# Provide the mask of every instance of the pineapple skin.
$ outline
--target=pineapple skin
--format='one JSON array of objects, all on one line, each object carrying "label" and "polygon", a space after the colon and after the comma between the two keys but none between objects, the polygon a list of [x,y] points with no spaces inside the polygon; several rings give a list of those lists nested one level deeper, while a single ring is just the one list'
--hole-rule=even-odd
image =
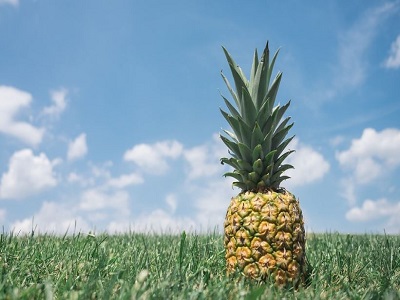
[{"label": "pineapple skin", "polygon": [[238,271],[248,277],[260,281],[272,280],[279,287],[293,287],[297,288],[300,283],[304,283],[307,271],[305,252],[305,234],[303,217],[299,202],[294,195],[282,188],[276,191],[270,190],[259,192],[248,191],[243,192],[232,198],[228,208],[224,224],[224,242],[226,253],[227,273],[231,274]]}]

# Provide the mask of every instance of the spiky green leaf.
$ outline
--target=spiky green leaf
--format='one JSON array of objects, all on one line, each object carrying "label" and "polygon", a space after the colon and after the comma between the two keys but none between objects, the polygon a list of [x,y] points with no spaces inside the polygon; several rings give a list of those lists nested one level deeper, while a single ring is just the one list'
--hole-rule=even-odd
[{"label": "spiky green leaf", "polygon": [[254,172],[250,172],[249,175],[249,180],[256,184],[257,184],[260,178],[260,175],[256,172],[252,171]]},{"label": "spiky green leaf", "polygon": [[291,153],[295,152],[295,150],[290,150],[288,151],[283,154],[274,162],[276,166],[280,166],[283,162]]},{"label": "spiky green leaf", "polygon": [[224,101],[230,112],[233,117],[237,118],[241,115],[240,114],[237,110],[225,97],[221,95],[224,100]]},{"label": "spiky green leaf", "polygon": [[235,155],[240,156],[241,156],[241,153],[238,144],[221,135],[220,136],[221,139],[224,143]]},{"label": "spiky green leaf", "polygon": [[291,136],[291,137],[283,141],[276,149],[276,157],[279,157],[284,150],[285,150],[289,143],[293,140],[294,136]]},{"label": "spiky green leaf", "polygon": [[239,98],[235,91],[233,89],[225,75],[224,75],[221,70],[221,75],[229,91],[237,106],[240,111],[241,109]]},{"label": "spiky green leaf", "polygon": [[248,84],[248,82],[243,72],[239,66],[236,63],[232,57],[227,50],[223,47],[222,47],[228,62],[232,75],[233,76],[236,88],[236,94],[239,96],[241,93],[243,87],[247,88]]},{"label": "spiky green leaf", "polygon": [[224,174],[224,177],[232,177],[237,180],[241,182],[243,181],[243,177],[239,174],[234,172],[228,172]]},{"label": "spiky green leaf", "polygon": [[246,162],[251,162],[252,160],[252,152],[251,150],[246,144],[239,142],[237,145],[239,149],[241,156]]},{"label": "spiky green leaf", "polygon": [[275,53],[269,66],[268,73],[266,80],[267,81],[267,85],[269,85],[270,81],[270,80],[272,73],[275,63],[277,57],[279,53],[280,49],[278,49]]},{"label": "spiky green leaf", "polygon": [[222,158],[220,159],[221,163],[222,164],[226,164],[232,167],[237,170],[240,170],[241,168],[241,167],[238,162],[237,159],[231,158]]},{"label": "spiky green leaf", "polygon": [[268,41],[267,44],[264,50],[260,60],[259,67],[258,67],[253,88],[254,92],[253,95],[256,102],[256,105],[259,109],[262,105],[262,101],[263,103],[264,96],[268,90],[268,86],[269,84],[266,79],[267,79],[269,67],[268,65],[269,63],[269,52]]},{"label": "spiky green leaf", "polygon": [[282,76],[282,74],[280,71],[275,78],[271,86],[265,96],[263,100],[263,102],[268,102],[268,112],[271,113],[275,103],[277,94],[281,80]]},{"label": "spiky green leaf", "polygon": [[256,109],[251,96],[247,88],[244,87],[242,90],[242,94],[241,101],[242,108],[241,115],[245,122],[250,126],[252,126],[256,117]]},{"label": "spiky green leaf", "polygon": [[253,169],[258,175],[262,175],[262,174],[264,167],[262,160],[260,158],[256,160],[255,160],[253,164]]},{"label": "spiky green leaf", "polygon": [[262,149],[262,145],[260,144],[258,144],[258,145],[254,147],[252,155],[252,160],[253,162],[257,160],[258,159],[263,159],[264,157],[264,153]]},{"label": "spiky green leaf", "polygon": [[272,146],[273,148],[277,148],[279,146],[286,136],[288,132],[292,127],[294,124],[295,123],[291,123],[278,132],[275,133],[272,139]]},{"label": "spiky green leaf", "polygon": [[258,54],[257,49],[255,49],[253,57],[253,61],[250,74],[250,83],[254,83],[254,79],[256,74],[259,63]]},{"label": "spiky green leaf", "polygon": [[264,136],[260,127],[256,121],[251,136],[251,148],[255,148],[254,149],[260,145],[262,151],[262,146],[259,144],[262,144],[264,139]]}]

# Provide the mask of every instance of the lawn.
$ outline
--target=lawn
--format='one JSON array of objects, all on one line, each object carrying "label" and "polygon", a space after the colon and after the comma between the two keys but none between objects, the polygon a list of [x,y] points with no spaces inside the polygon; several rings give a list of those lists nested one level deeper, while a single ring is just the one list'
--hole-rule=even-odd
[{"label": "lawn", "polygon": [[174,235],[144,234],[131,233],[122,235],[105,235],[79,234],[60,236],[31,234],[26,236],[21,236],[11,233],[2,233],[0,240],[0,299],[284,299],[400,299],[400,237],[384,235],[347,235],[332,233],[309,235],[307,241],[307,256],[314,269],[311,284],[298,290],[281,290],[269,284],[259,284],[241,279],[240,277],[230,278],[226,276],[225,269],[222,237],[218,232],[205,235],[189,234]]}]

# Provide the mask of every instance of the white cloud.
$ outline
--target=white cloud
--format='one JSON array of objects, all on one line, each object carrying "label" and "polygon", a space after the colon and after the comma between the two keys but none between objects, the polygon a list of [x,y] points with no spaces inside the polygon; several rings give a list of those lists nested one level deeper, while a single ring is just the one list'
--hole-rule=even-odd
[{"label": "white cloud", "polygon": [[176,195],[172,194],[171,194],[167,195],[167,196],[165,200],[171,211],[171,213],[173,213],[175,212],[177,207],[177,203],[178,203]]},{"label": "white cloud", "polygon": [[69,161],[75,160],[83,157],[87,154],[88,150],[86,139],[86,134],[82,133],[73,141],[69,142],[67,157]]},{"label": "white cloud", "polygon": [[45,129],[41,128],[37,128],[30,124],[29,123],[15,120],[15,116],[20,110],[29,106],[32,100],[32,96],[28,93],[9,86],[0,86],[0,132],[16,137],[26,143],[34,146],[39,144],[42,140]]},{"label": "white cloud", "polygon": [[396,69],[400,67],[400,35],[398,35],[395,41],[392,43],[390,52],[389,57],[385,60],[384,65],[387,68],[391,68]]},{"label": "white cloud", "polygon": [[357,201],[356,192],[356,185],[354,181],[350,178],[345,178],[340,181],[340,195],[347,200],[348,204],[353,205],[355,205]]},{"label": "white cloud", "polygon": [[188,179],[194,179],[200,177],[209,176],[215,174],[218,170],[218,164],[214,164],[210,162],[210,155],[208,147],[204,145],[195,147],[184,151],[184,156],[189,166],[188,175]]},{"label": "white cloud", "polygon": [[144,182],[143,178],[139,174],[133,173],[129,174],[124,174],[116,178],[110,178],[108,182],[107,183],[108,186],[116,188],[124,188],[130,185],[136,185],[141,184]]},{"label": "white cloud", "polygon": [[36,232],[45,233],[61,234],[77,232],[87,232],[90,228],[87,222],[82,217],[77,215],[75,209],[65,204],[44,201],[38,213],[31,217],[22,220],[18,220],[11,224],[11,229],[16,233],[30,234],[34,229]]},{"label": "white cloud", "polygon": [[69,227],[69,233],[78,232],[86,232],[91,231],[97,228],[101,231],[106,230],[108,225],[117,221],[123,223],[129,221],[130,215],[130,210],[129,205],[130,197],[128,193],[122,190],[112,191],[107,190],[102,187],[96,187],[85,190],[84,189],[78,197],[72,197],[71,201],[64,198],[60,199],[57,203],[53,202],[44,201],[41,208],[38,212],[27,218],[13,222],[10,229],[14,229],[15,232],[29,233],[35,226],[39,232],[46,232],[58,234],[65,234]]},{"label": "white cloud", "polygon": [[294,138],[288,147],[296,151],[289,155],[285,163],[293,165],[295,169],[290,169],[285,172],[285,174],[292,177],[283,183],[286,185],[295,186],[299,186],[309,184],[317,181],[323,178],[330,168],[329,164],[322,155],[311,147],[307,145],[300,143],[298,138]]},{"label": "white cloud", "polygon": [[387,232],[394,233],[400,233],[400,202],[389,202],[386,198],[382,198],[377,200],[372,200],[368,199],[364,201],[361,207],[354,207],[349,210],[346,214],[346,218],[350,221],[357,222],[366,222],[380,219],[385,221],[384,226]]},{"label": "white cloud", "polygon": [[78,184],[82,187],[94,186],[96,183],[96,179],[90,176],[86,176],[79,174],[75,172],[70,172],[67,177],[67,179],[68,183],[77,184]]},{"label": "white cloud", "polygon": [[110,168],[114,165],[110,160],[105,162],[97,165],[90,162],[87,165],[89,169],[88,171],[82,173],[78,173],[75,171],[70,172],[67,177],[67,180],[69,183],[78,184],[82,187],[86,187],[90,186],[101,185],[105,188],[111,187],[116,188],[122,188],[127,186],[131,184],[140,184],[139,175],[135,175],[127,174],[114,178],[111,175]]},{"label": "white cloud", "polygon": [[57,117],[58,116],[64,111],[67,105],[67,102],[66,97],[68,93],[69,92],[65,89],[58,89],[60,90],[55,90],[50,93],[53,104],[50,106],[44,108],[43,110],[43,114]]},{"label": "white cloud", "polygon": [[111,161],[107,161],[99,166],[90,163],[91,171],[92,175],[96,178],[100,178],[107,179],[111,178],[110,172],[108,169],[113,166],[113,162]]},{"label": "white cloud", "polygon": [[83,177],[78,174],[74,172],[72,172],[68,174],[67,181],[72,183],[77,182],[81,182],[79,181],[83,180]]},{"label": "white cloud", "polygon": [[173,233],[178,234],[184,230],[188,232],[194,232],[196,229],[196,222],[192,219],[188,217],[181,217],[173,216],[161,209],[157,209],[148,214],[143,214],[136,218],[134,222],[126,221],[114,221],[110,223],[107,229],[108,233],[117,233],[131,231],[135,232],[156,233]]},{"label": "white cloud", "polygon": [[50,161],[44,153],[40,153],[37,157],[33,153],[31,149],[24,149],[14,153],[10,159],[8,172],[2,175],[0,187],[0,198],[18,199],[27,197],[39,193],[44,190],[53,187],[57,185],[57,181],[53,172],[53,167],[61,161],[56,159],[57,160]]},{"label": "white cloud", "polygon": [[112,209],[117,211],[120,217],[126,216],[130,214],[129,206],[129,202],[130,198],[128,192],[124,191],[107,192],[103,191],[99,188],[94,188],[83,191],[81,197],[79,205],[79,209],[85,211],[90,211],[107,210]]},{"label": "white cloud", "polygon": [[164,174],[168,170],[169,166],[167,162],[167,158],[174,159],[178,158],[182,154],[183,148],[182,144],[176,141],[163,141],[151,145],[149,144],[142,144],[136,145],[129,150],[125,152],[124,156],[124,160],[133,162],[141,168],[142,170],[152,174]]},{"label": "white cloud", "polygon": [[227,152],[225,145],[223,144],[218,135],[214,135],[212,143],[209,143],[191,148],[192,149],[185,150],[183,154],[186,161],[189,167],[187,171],[187,175],[190,180],[199,178],[204,177],[209,177],[214,175],[218,173],[222,174],[222,169],[221,165],[219,161],[221,157],[226,156]]},{"label": "white cloud", "polygon": [[368,183],[394,168],[400,165],[400,157],[398,154],[398,149],[400,149],[400,130],[391,128],[378,132],[374,129],[370,128],[365,128],[362,135],[359,139],[354,139],[351,144],[350,148],[344,151],[336,153],[336,157],[342,167],[353,172],[353,176],[358,183]]},{"label": "white cloud", "polygon": [[0,0],[0,6],[2,5],[6,5],[8,4],[14,6],[18,6],[19,4],[19,0]]},{"label": "white cloud", "polygon": [[330,145],[334,146],[334,147],[338,146],[344,142],[345,140],[345,138],[343,136],[339,135],[334,137],[329,140]]},{"label": "white cloud", "polygon": [[382,198],[375,201],[369,199],[364,201],[361,207],[355,207],[351,209],[347,212],[346,217],[348,220],[357,222],[364,221],[368,221],[381,218],[386,217],[393,215],[398,215],[400,218],[400,203],[393,204],[388,202],[386,199]]},{"label": "white cloud", "polygon": [[217,228],[219,229],[223,228],[224,218],[232,197],[239,193],[239,189],[232,189],[232,178],[217,177],[219,178],[211,178],[207,180],[207,182],[189,188],[189,193],[196,195],[194,199],[196,211],[196,219],[200,229],[205,230],[213,230]]}]

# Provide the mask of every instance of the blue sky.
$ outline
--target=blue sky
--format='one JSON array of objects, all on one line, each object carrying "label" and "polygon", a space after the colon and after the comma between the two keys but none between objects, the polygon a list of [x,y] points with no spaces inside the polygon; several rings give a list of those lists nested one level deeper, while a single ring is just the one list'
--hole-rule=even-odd
[{"label": "blue sky", "polygon": [[143,231],[188,230],[202,231],[221,226],[231,197],[239,191],[231,189],[231,181],[221,176],[227,169],[218,162],[227,152],[218,136],[222,128],[229,129],[218,109],[224,106],[220,93],[229,96],[219,72],[230,75],[221,47],[225,46],[248,75],[254,49],[261,51],[268,39],[272,53],[281,48],[275,69],[284,73],[277,100],[284,105],[291,98],[292,103],[287,113],[295,123],[291,133],[297,135],[289,147],[297,151],[288,159],[296,168],[287,174],[293,177],[282,184],[299,197],[308,232],[336,231],[353,233],[380,232],[400,233],[400,118],[400,1],[284,1],[254,1],[249,5],[236,1],[92,1],[0,0],[0,224],[9,231],[28,232],[34,227],[41,232],[63,233],[67,230],[122,232],[129,230]]}]

